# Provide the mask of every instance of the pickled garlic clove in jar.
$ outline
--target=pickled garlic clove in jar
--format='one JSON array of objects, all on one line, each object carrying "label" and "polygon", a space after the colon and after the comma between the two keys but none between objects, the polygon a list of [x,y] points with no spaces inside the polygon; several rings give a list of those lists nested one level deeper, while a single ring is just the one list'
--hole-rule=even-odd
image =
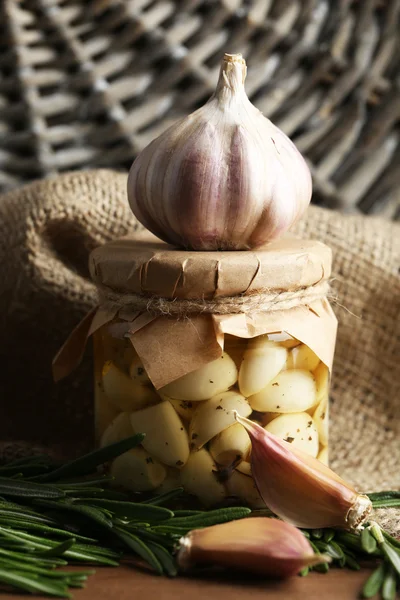
[{"label": "pickled garlic clove in jar", "polygon": [[249,403],[255,411],[266,412],[280,412],[285,413],[306,411],[316,403],[316,385],[314,377],[309,371],[301,370],[286,370],[280,372],[265,388],[256,394],[248,398]]},{"label": "pickled garlic clove in jar", "polygon": [[163,399],[169,401],[175,410],[182,419],[186,422],[190,421],[193,416],[196,409],[202,402],[197,402],[181,400],[176,400],[163,395]]},{"label": "pickled garlic clove in jar", "polygon": [[108,446],[109,445],[120,441],[133,435],[134,434],[130,420],[130,416],[128,412],[123,412],[116,416],[111,422],[105,430],[100,440],[100,447]]},{"label": "pickled garlic clove in jar", "polygon": [[201,448],[214,437],[227,428],[235,423],[234,411],[236,411],[242,416],[249,416],[252,410],[246,399],[240,393],[233,391],[227,391],[211,398],[197,408],[190,423],[189,430],[189,435],[191,447],[196,450]]},{"label": "pickled garlic clove in jar", "polygon": [[251,464],[249,461],[250,457],[249,455],[248,460],[244,461],[242,461],[236,466],[236,470],[245,475],[251,477],[252,475],[251,468]]},{"label": "pickled garlic clove in jar", "polygon": [[142,386],[150,386],[151,382],[147,374],[141,361],[138,356],[134,357],[129,366],[129,374],[132,380],[136,383]]},{"label": "pickled garlic clove in jar", "polygon": [[319,440],[322,445],[325,446],[328,444],[329,415],[329,405],[328,398],[326,395],[320,402],[314,412],[313,417],[319,436]]},{"label": "pickled garlic clove in jar", "polygon": [[242,394],[246,397],[256,394],[266,387],[278,374],[285,365],[287,357],[287,350],[274,342],[269,341],[267,336],[261,336],[262,340],[256,338],[250,341],[247,349],[244,354],[239,373],[239,388]]},{"label": "pickled garlic clove in jar", "polygon": [[211,440],[209,447],[210,454],[219,465],[224,466],[228,466],[247,457],[251,447],[250,437],[244,427],[238,423],[234,423],[220,433]]},{"label": "pickled garlic clove in jar", "polygon": [[121,411],[128,412],[142,408],[150,404],[160,401],[155,391],[150,387],[139,384],[133,380],[123,371],[111,361],[107,361],[104,365],[102,371],[102,383],[104,391],[109,400]]},{"label": "pickled garlic clove in jar", "polygon": [[302,344],[296,347],[295,347],[289,352],[287,361],[286,366],[287,369],[301,369],[303,370],[314,371],[317,367],[320,361],[318,357],[309,347],[304,344]]},{"label": "pickled garlic clove in jar", "polygon": [[314,377],[316,382],[316,386],[317,402],[318,402],[329,395],[329,369],[322,361],[314,371]]},{"label": "pickled garlic clove in jar", "polygon": [[138,411],[132,412],[130,418],[134,433],[145,433],[145,437],[142,444],[145,449],[164,464],[173,467],[180,467],[184,465],[188,459],[189,455],[189,444],[188,435],[184,426],[180,418],[169,401],[162,401],[157,404]]},{"label": "pickled garlic clove in jar", "polygon": [[147,452],[142,448],[134,448],[116,458],[111,465],[110,473],[115,479],[115,483],[127,489],[135,492],[150,491],[155,489],[160,486],[166,476],[166,468]]},{"label": "pickled garlic clove in jar", "polygon": [[265,504],[260,495],[254,482],[253,478],[246,475],[238,471],[234,471],[226,483],[226,487],[229,495],[236,497],[243,503],[254,509],[265,508]]},{"label": "pickled garlic clove in jar", "polygon": [[319,439],[316,424],[311,416],[305,412],[293,413],[283,414],[277,417],[264,427],[265,430],[290,443],[295,447],[314,457],[317,457],[319,446]]},{"label": "pickled garlic clove in jar", "polygon": [[177,400],[196,401],[206,400],[217,394],[227,390],[237,382],[237,369],[235,364],[231,357],[224,351],[221,357],[174,381],[160,389],[160,393]]},{"label": "pickled garlic clove in jar", "polygon": [[187,492],[194,495],[206,506],[211,506],[222,501],[226,495],[224,486],[218,480],[216,476],[216,466],[209,452],[203,448],[196,452],[191,453],[187,462],[180,472],[181,480],[182,485]]},{"label": "pickled garlic clove in jar", "polygon": [[178,488],[182,486],[180,472],[180,470],[176,468],[166,467],[166,476],[159,487],[157,488],[156,493],[159,494],[165,493]]}]

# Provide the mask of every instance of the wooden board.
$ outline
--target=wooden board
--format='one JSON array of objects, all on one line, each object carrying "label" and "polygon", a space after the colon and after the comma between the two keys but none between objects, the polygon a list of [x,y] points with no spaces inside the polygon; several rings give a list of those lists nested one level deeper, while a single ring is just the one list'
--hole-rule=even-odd
[{"label": "wooden board", "polygon": [[[369,573],[366,569],[356,572],[347,570],[333,569],[327,574],[314,573],[304,578],[296,577],[286,581],[268,581],[230,574],[221,574],[204,577],[179,577],[175,579],[162,578],[141,570],[127,566],[116,568],[98,568],[96,575],[90,577],[85,589],[73,591],[73,600],[178,600],[183,597],[192,600],[244,600],[251,593],[252,600],[316,600],[358,600],[360,590]],[[1,600],[26,600],[26,595],[7,594],[0,596]]]}]

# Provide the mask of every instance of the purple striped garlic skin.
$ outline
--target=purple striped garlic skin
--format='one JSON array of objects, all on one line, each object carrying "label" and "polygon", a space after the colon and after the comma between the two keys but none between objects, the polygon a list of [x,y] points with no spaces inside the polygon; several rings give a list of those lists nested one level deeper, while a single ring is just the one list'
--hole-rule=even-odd
[{"label": "purple striped garlic skin", "polygon": [[301,217],[310,202],[312,188],[310,172],[303,158],[289,138],[257,110],[247,98],[244,87],[246,68],[242,55],[224,55],[216,91],[205,105],[187,117],[181,119],[148,145],[133,162],[128,179],[128,197],[132,211],[144,226],[161,239],[176,246],[197,250],[222,250],[254,248],[281,236]]}]

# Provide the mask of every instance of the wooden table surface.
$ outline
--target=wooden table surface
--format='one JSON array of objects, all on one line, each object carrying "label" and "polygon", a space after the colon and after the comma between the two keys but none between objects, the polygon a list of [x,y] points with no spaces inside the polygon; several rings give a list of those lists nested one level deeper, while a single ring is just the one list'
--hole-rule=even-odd
[{"label": "wooden table surface", "polygon": [[[313,573],[304,578],[294,577],[285,581],[273,581],[257,580],[241,577],[234,574],[216,575],[204,577],[178,577],[174,579],[163,578],[128,566],[121,566],[117,568],[97,568],[97,573],[89,578],[85,589],[72,591],[74,600],[178,600],[183,597],[192,600],[244,600],[251,594],[252,600],[322,600],[358,600],[360,590],[370,571],[363,569],[357,572],[347,570],[333,569],[327,574]],[[9,594],[0,596],[0,600],[26,600],[26,595]]]}]

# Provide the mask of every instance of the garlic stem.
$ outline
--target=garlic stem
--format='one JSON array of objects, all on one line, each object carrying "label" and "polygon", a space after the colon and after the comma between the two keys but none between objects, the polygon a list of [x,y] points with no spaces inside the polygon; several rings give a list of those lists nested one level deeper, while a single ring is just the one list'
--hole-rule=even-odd
[{"label": "garlic stem", "polygon": [[225,52],[221,67],[218,82],[213,96],[223,105],[230,103],[242,102],[244,99],[249,102],[245,93],[244,84],[247,72],[246,64],[241,54],[226,54]]}]

